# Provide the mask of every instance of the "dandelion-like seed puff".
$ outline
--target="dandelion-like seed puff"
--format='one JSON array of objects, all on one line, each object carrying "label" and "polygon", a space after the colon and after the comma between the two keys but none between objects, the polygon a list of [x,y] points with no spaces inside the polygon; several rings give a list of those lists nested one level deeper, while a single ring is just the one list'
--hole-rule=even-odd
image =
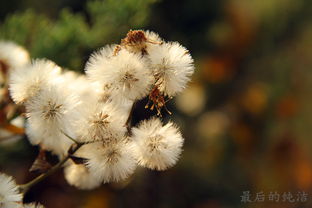
[{"label": "dandelion-like seed puff", "polygon": [[19,104],[24,103],[35,97],[41,90],[45,88],[60,74],[61,70],[58,66],[51,61],[45,60],[36,60],[29,64],[28,64],[22,68],[13,72],[10,77],[10,90],[11,96],[15,103]]},{"label": "dandelion-like seed puff", "polygon": [[133,173],[136,167],[136,161],[133,155],[133,151],[130,145],[127,145],[124,140],[112,143],[108,145],[104,145],[100,143],[86,144],[83,150],[84,151],[80,151],[76,154],[79,156],[87,159],[86,165],[90,172],[96,179],[100,179],[104,183],[113,182],[117,182],[126,178]]},{"label": "dandelion-like seed puff", "polygon": [[4,41],[0,41],[0,69],[3,68],[7,68],[11,70],[15,70],[20,68],[27,64],[29,61],[29,54],[23,47],[19,46],[12,42]]},{"label": "dandelion-like seed puff", "polygon": [[150,73],[144,59],[139,55],[131,53],[126,50],[121,50],[117,55],[113,56],[108,56],[109,52],[107,50],[111,51],[111,48],[104,48],[103,50],[92,55],[86,67],[86,72],[90,78],[90,79],[100,83],[103,87],[107,85],[108,90],[112,93],[112,96],[116,97],[120,96],[132,100],[140,99],[147,95],[151,86],[153,82],[153,77]]},{"label": "dandelion-like seed puff", "polygon": [[155,84],[161,92],[170,97],[174,96],[181,92],[185,89],[186,85],[194,71],[193,60],[189,53],[187,49],[186,49],[177,42],[171,42],[169,43],[165,43],[156,47],[151,48],[149,52],[150,66],[152,70],[156,80]]},{"label": "dandelion-like seed puff", "polygon": [[79,103],[74,95],[61,88],[53,85],[48,88],[41,91],[39,95],[34,98],[26,107],[27,113],[27,126],[26,130],[28,134],[30,142],[34,144],[40,144],[45,150],[50,150],[59,155],[65,154],[72,143],[72,141],[65,136],[63,132],[69,134],[73,134],[73,128],[72,124],[79,116],[76,111],[76,107],[77,107]]},{"label": "dandelion-like seed puff", "polygon": [[23,196],[19,193],[19,189],[15,182],[11,176],[8,176],[2,173],[0,173],[0,207],[3,208],[20,208],[21,206]]},{"label": "dandelion-like seed puff", "polygon": [[112,105],[108,103],[103,104],[101,103],[97,103],[86,108],[83,114],[84,116],[79,119],[75,122],[74,121],[75,129],[76,133],[79,141],[85,142],[96,141],[100,141],[104,143],[109,143],[113,139],[119,138],[123,136],[126,131],[126,127],[123,125],[126,121],[126,117],[120,112]]},{"label": "dandelion-like seed puff", "polygon": [[30,204],[26,204],[25,203],[24,208],[44,208],[44,206],[38,203],[28,203]]},{"label": "dandelion-like seed puff", "polygon": [[178,129],[174,124],[170,122],[163,126],[161,122],[158,118],[154,118],[142,122],[138,127],[133,129],[133,144],[134,152],[139,164],[145,167],[152,169],[160,170],[164,170],[174,165],[177,161],[181,153],[184,139]]},{"label": "dandelion-like seed puff", "polygon": [[76,164],[72,162],[70,162],[70,164],[66,166],[64,170],[65,178],[69,184],[74,186],[80,189],[87,190],[93,189],[101,185],[102,182],[99,177],[97,177],[90,172],[90,170],[83,164]]}]

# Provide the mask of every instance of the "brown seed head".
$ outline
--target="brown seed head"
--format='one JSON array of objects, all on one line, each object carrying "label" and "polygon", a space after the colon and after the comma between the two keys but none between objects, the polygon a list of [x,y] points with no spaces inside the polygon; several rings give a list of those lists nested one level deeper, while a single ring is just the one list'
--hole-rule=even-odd
[{"label": "brown seed head", "polygon": [[123,39],[121,43],[126,45],[130,44],[131,45],[140,43],[148,41],[147,40],[147,39],[145,35],[144,31],[140,30],[136,30],[132,31],[129,31],[127,34],[126,38]]}]

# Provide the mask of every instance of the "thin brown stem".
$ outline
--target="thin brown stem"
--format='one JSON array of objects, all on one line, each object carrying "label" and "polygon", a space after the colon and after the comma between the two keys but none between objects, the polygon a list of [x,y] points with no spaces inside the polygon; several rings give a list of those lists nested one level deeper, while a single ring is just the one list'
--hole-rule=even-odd
[{"label": "thin brown stem", "polygon": [[0,142],[4,142],[8,140],[16,138],[16,136],[20,136],[18,135],[11,135],[3,137],[0,138]]},{"label": "thin brown stem", "polygon": [[70,136],[62,130],[60,130],[62,134],[63,134],[69,139],[75,143],[78,144],[80,143],[72,137]]},{"label": "thin brown stem", "polygon": [[128,135],[131,135],[132,131],[131,133],[131,129],[132,125],[131,127],[131,122],[134,110],[137,102],[136,101],[134,102],[133,103],[131,108],[126,122],[125,125],[126,126]]},{"label": "thin brown stem", "polygon": [[[45,173],[42,174],[38,176],[29,182],[25,184],[20,185],[19,184],[20,192],[24,194],[27,193],[30,188],[42,181],[54,173],[61,168],[70,157],[70,155],[68,155],[60,161]],[[74,153],[84,144],[82,143],[78,143],[80,144],[76,144],[72,150],[73,154]]]}]

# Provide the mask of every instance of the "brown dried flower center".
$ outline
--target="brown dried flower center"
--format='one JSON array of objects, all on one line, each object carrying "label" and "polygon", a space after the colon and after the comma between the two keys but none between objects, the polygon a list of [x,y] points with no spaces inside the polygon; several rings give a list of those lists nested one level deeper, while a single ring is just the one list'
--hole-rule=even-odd
[{"label": "brown dried flower center", "polygon": [[156,135],[155,136],[150,138],[149,141],[148,145],[147,145],[149,149],[151,152],[159,150],[161,148],[165,148],[165,149],[167,148],[167,144],[163,141],[164,139],[165,138],[161,135],[158,134]]},{"label": "brown dried flower center", "polygon": [[107,114],[103,114],[105,113],[101,112],[97,115],[97,119],[96,119],[92,122],[97,125],[104,125],[104,126],[110,123],[107,118],[110,116]]},{"label": "brown dried flower center", "polygon": [[43,107],[44,116],[46,119],[53,118],[57,116],[57,114],[61,113],[60,112],[60,108],[61,110],[62,106],[61,104],[57,105],[56,103],[52,103],[50,100],[47,105]]},{"label": "brown dried flower center", "polygon": [[132,73],[128,72],[127,71],[121,79],[121,82],[124,83],[127,88],[130,88],[133,83],[138,81],[138,80]]},{"label": "brown dried flower center", "polygon": [[115,149],[113,149],[109,151],[106,156],[107,156],[107,162],[111,164],[117,163],[119,159],[120,155],[120,153]]},{"label": "brown dried flower center", "polygon": [[138,30],[134,30],[136,31],[129,31],[127,34],[126,38],[122,40],[122,43],[127,44],[134,44],[144,42],[148,41],[147,40],[147,39],[145,35],[144,31]]}]

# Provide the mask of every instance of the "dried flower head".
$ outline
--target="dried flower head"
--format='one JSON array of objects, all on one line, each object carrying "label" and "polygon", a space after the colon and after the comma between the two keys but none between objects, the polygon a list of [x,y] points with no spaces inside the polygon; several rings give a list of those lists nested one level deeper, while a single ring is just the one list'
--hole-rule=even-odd
[{"label": "dried flower head", "polygon": [[116,56],[108,57],[106,56],[108,48],[104,48],[101,52],[96,53],[92,56],[87,64],[86,72],[90,79],[97,82],[106,87],[113,97],[120,97],[132,100],[140,99],[147,95],[151,85],[154,81],[153,77],[147,67],[144,59],[138,55],[131,53],[126,50],[121,50]]},{"label": "dried flower head", "polygon": [[60,74],[61,70],[57,65],[50,61],[46,60],[36,60],[31,63],[20,69],[15,71],[11,74],[10,79],[10,92],[14,102],[18,103],[24,103],[35,97],[39,92],[56,79],[56,77]]},{"label": "dried flower head", "polygon": [[44,208],[44,206],[38,203],[30,203],[28,204],[24,204],[24,207],[22,208]]},{"label": "dried flower head", "polygon": [[122,140],[115,143],[112,143],[109,145],[98,143],[89,144],[85,145],[83,150],[78,152],[77,155],[88,159],[87,164],[86,164],[90,172],[93,175],[104,183],[113,182],[117,182],[125,179],[135,171],[136,165],[136,161],[133,156],[132,150],[130,146]]},{"label": "dried flower head", "polygon": [[0,70],[14,70],[19,68],[22,67],[29,62],[29,55],[28,53],[23,47],[19,46],[12,42],[6,41],[0,41]]},{"label": "dried flower head", "polygon": [[34,144],[40,144],[45,150],[50,150],[59,155],[65,154],[72,143],[63,133],[64,131],[68,134],[73,134],[73,128],[72,123],[79,118],[79,115],[77,109],[79,102],[72,92],[60,86],[51,85],[51,86],[47,88],[40,91],[39,95],[32,99],[32,101],[27,103],[26,107],[27,113],[27,126],[26,130],[28,134],[30,142]]},{"label": "dried flower head", "polygon": [[80,189],[89,190],[89,189],[93,189],[101,185],[102,181],[97,177],[94,176],[84,164],[76,164],[72,162],[70,162],[65,168],[64,170],[65,176],[66,179],[69,184],[74,186]]},{"label": "dried flower head", "polygon": [[106,144],[110,143],[118,138],[122,137],[126,130],[125,126],[122,124],[125,124],[126,120],[125,116],[118,111],[114,106],[109,103],[101,103],[93,104],[88,107],[82,115],[75,123],[76,131],[79,141],[87,142],[92,141],[100,141]]},{"label": "dried flower head", "polygon": [[[166,104],[167,101],[169,101],[169,99],[166,100],[166,99],[164,95],[159,89],[159,88],[156,84],[150,92],[148,98],[149,96],[149,100],[148,102],[145,106],[145,108],[150,108],[150,110],[154,110],[154,108],[155,108],[157,112],[157,116],[162,116],[161,112],[162,108],[166,108],[164,109],[170,114],[172,113],[167,109]],[[152,101],[152,103],[150,107],[149,106]]]},{"label": "dried flower head", "polygon": [[104,47],[103,47],[100,49],[91,54],[91,55],[86,65],[85,71],[89,79],[94,82],[101,82],[98,78],[99,73],[104,70],[105,70],[105,66],[113,56],[115,45],[108,45]]},{"label": "dried flower head", "polygon": [[11,176],[8,176],[2,173],[0,173],[0,207],[3,208],[20,208],[21,206],[23,196],[19,193],[19,189],[14,180]]},{"label": "dried flower head", "polygon": [[115,49],[114,54],[117,55],[122,48],[124,48],[130,52],[131,52],[143,55],[147,55],[150,48],[151,47],[153,47],[153,45],[157,45],[162,44],[163,41],[161,39],[157,34],[150,31],[136,30],[130,30],[127,34],[125,38],[121,40],[121,44],[115,47]]},{"label": "dried flower head", "polygon": [[194,71],[193,60],[189,53],[187,49],[186,49],[178,43],[173,42],[171,43],[165,43],[156,47],[151,48],[149,52],[150,66],[152,70],[156,80],[155,84],[162,93],[167,96],[171,97],[176,95],[184,90],[190,78]]},{"label": "dried flower head", "polygon": [[134,152],[139,164],[145,167],[152,169],[160,170],[164,170],[174,165],[178,159],[181,153],[184,140],[179,130],[174,124],[170,122],[162,127],[161,121],[157,118],[153,118],[142,122],[138,127],[133,129],[133,146]]}]

